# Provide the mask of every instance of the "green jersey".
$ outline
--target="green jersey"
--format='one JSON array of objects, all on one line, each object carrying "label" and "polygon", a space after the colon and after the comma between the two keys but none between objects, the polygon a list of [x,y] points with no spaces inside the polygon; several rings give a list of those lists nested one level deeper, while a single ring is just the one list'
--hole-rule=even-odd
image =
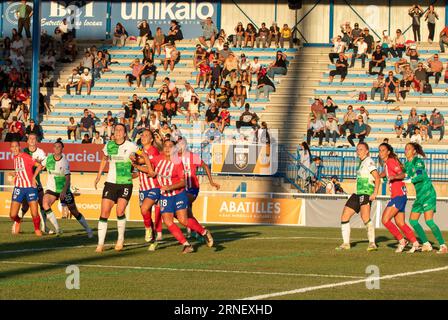
[{"label": "green jersey", "polygon": [[[46,155],[44,151],[42,149],[38,148],[33,152],[30,151],[28,147],[27,147],[22,151],[30,155],[35,160],[40,163],[42,163],[46,157]],[[40,174],[35,178],[39,186],[40,184],[41,186]],[[35,166],[33,169],[33,173],[35,170]]]},{"label": "green jersey", "polygon": [[366,157],[365,159],[360,162],[357,171],[357,183],[356,194],[359,195],[369,195],[369,196],[373,194],[375,189],[375,180],[372,174],[373,171],[378,170],[374,162],[370,157]]},{"label": "green jersey", "polygon": [[62,155],[61,159],[57,160],[55,159],[53,154],[50,154],[41,164],[46,167],[48,174],[47,185],[46,189],[52,191],[56,193],[61,193],[64,188],[66,184],[66,176],[70,174],[69,163],[64,155]]},{"label": "green jersey", "polygon": [[406,174],[413,184],[415,188],[417,195],[424,193],[429,190],[433,188],[432,182],[429,177],[425,168],[424,161],[420,158],[416,156],[410,161],[406,161],[405,166]]},{"label": "green jersey", "polygon": [[104,154],[109,158],[109,169],[108,173],[107,182],[115,184],[132,184],[132,166],[131,162],[130,157],[133,153],[137,152],[138,148],[133,142],[127,141],[120,145],[116,144],[115,141],[109,141],[103,149]]}]

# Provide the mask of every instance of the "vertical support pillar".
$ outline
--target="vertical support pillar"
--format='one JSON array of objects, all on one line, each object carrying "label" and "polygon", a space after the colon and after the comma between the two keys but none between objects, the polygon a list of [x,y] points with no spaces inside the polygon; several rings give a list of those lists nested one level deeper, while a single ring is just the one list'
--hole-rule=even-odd
[{"label": "vertical support pillar", "polygon": [[35,121],[39,121],[38,117],[39,107],[39,95],[40,91],[39,84],[39,69],[40,47],[41,25],[41,1],[37,0],[33,0],[32,33],[32,54],[31,95],[31,102],[30,113],[31,119],[34,119]]},{"label": "vertical support pillar", "polygon": [[329,21],[329,42],[330,44],[334,36],[334,0],[330,0],[330,5],[329,16],[330,14]]}]

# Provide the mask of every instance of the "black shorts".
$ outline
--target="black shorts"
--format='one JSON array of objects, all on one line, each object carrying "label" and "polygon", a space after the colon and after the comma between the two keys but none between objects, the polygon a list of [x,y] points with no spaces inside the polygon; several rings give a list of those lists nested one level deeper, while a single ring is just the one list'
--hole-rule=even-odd
[{"label": "black shorts", "polygon": [[127,78],[128,77],[130,82],[135,81],[137,78],[132,74],[127,74]]},{"label": "black shorts", "polygon": [[103,190],[102,199],[106,199],[111,200],[117,203],[118,199],[122,198],[128,201],[130,200],[132,193],[133,184],[117,184],[106,182]]},{"label": "black shorts", "polygon": [[361,206],[369,204],[370,205],[371,205],[371,201],[369,200],[370,196],[365,194],[363,195],[352,194],[351,196],[346,203],[345,206],[350,208],[354,210],[357,213],[359,213],[361,208]]},{"label": "black shorts", "polygon": [[[70,205],[74,204],[74,197],[71,191],[69,189],[66,193],[65,199],[60,201],[62,203],[60,204]],[[56,197],[58,200],[60,197],[60,193],[57,193],[50,190],[47,190],[46,189],[45,194],[49,194]]]}]

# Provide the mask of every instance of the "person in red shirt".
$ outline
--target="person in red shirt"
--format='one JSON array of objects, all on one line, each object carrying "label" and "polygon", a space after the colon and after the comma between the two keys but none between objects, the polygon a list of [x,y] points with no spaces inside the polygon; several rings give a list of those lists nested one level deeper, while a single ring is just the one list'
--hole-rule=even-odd
[{"label": "person in red shirt", "polygon": [[440,38],[439,42],[441,53],[444,53],[445,51],[445,45],[448,45],[448,26],[445,26],[443,30],[440,33]]},{"label": "person in red shirt", "polygon": [[[410,252],[414,252],[419,250],[420,246],[411,228],[405,223],[405,211],[407,200],[407,192],[405,184],[403,181],[405,175],[402,164],[395,153],[392,147],[387,143],[382,143],[379,147],[379,156],[384,163],[384,170],[380,176],[388,179],[391,195],[391,199],[387,205],[383,213],[382,220],[383,224],[399,242],[396,252],[399,253],[403,252],[408,243],[401,233],[400,230],[402,231],[408,240],[412,242],[413,246]],[[392,218],[395,218],[396,225],[392,222]]]},{"label": "person in red shirt", "polygon": [[229,110],[225,108],[224,108],[220,111],[219,116],[219,120],[221,124],[220,129],[220,131],[222,134],[226,126],[230,126],[230,118],[231,116]]},{"label": "person in red shirt", "polygon": [[12,231],[13,234],[19,234],[20,230],[21,220],[18,214],[22,202],[26,200],[30,208],[36,236],[42,236],[42,233],[40,229],[40,217],[38,213],[38,194],[36,176],[38,175],[33,171],[34,165],[38,168],[37,172],[41,170],[42,166],[28,154],[20,151],[20,143],[14,140],[11,144],[11,150],[13,157],[15,172],[13,173],[14,179],[14,189],[12,195],[10,210],[10,217],[13,222]]}]

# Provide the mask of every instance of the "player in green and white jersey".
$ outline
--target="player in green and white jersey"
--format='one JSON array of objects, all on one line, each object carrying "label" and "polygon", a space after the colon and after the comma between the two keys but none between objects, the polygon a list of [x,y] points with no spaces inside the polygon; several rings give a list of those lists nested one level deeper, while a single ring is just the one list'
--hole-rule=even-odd
[{"label": "player in green and white jersey", "polygon": [[59,199],[61,203],[66,205],[71,213],[85,229],[89,238],[93,238],[93,233],[83,215],[78,210],[75,203],[73,194],[70,189],[70,181],[71,175],[68,161],[63,153],[64,144],[59,138],[54,144],[54,153],[47,156],[42,162],[42,166],[46,167],[48,174],[46,190],[43,199],[43,203],[44,213],[49,221],[53,224],[56,233],[59,234],[63,232],[59,229],[56,217],[52,211],[51,206]]},{"label": "player in green and white jersey", "polygon": [[341,218],[341,225],[343,241],[342,245],[336,248],[338,250],[350,250],[350,218],[356,213],[360,213],[362,221],[363,221],[367,229],[369,244],[367,250],[370,251],[378,250],[375,241],[375,231],[373,223],[370,218],[371,204],[376,198],[379,190],[381,180],[376,165],[369,155],[369,148],[367,144],[361,141],[357,146],[357,154],[360,160],[357,171],[357,180],[356,193],[352,194],[345,206]]},{"label": "player in green and white jersey", "polygon": [[103,150],[103,156],[95,183],[96,188],[107,163],[109,163],[109,169],[106,182],[103,190],[101,208],[101,215],[98,224],[98,245],[95,251],[99,253],[104,250],[104,246],[107,230],[107,221],[110,215],[112,209],[116,204],[118,239],[114,250],[119,251],[123,250],[126,220],[125,211],[132,194],[133,183],[132,182],[132,173],[133,169],[130,157],[138,151],[138,147],[133,143],[128,141],[126,125],[120,123],[115,125],[114,136],[114,140],[107,143]]}]

